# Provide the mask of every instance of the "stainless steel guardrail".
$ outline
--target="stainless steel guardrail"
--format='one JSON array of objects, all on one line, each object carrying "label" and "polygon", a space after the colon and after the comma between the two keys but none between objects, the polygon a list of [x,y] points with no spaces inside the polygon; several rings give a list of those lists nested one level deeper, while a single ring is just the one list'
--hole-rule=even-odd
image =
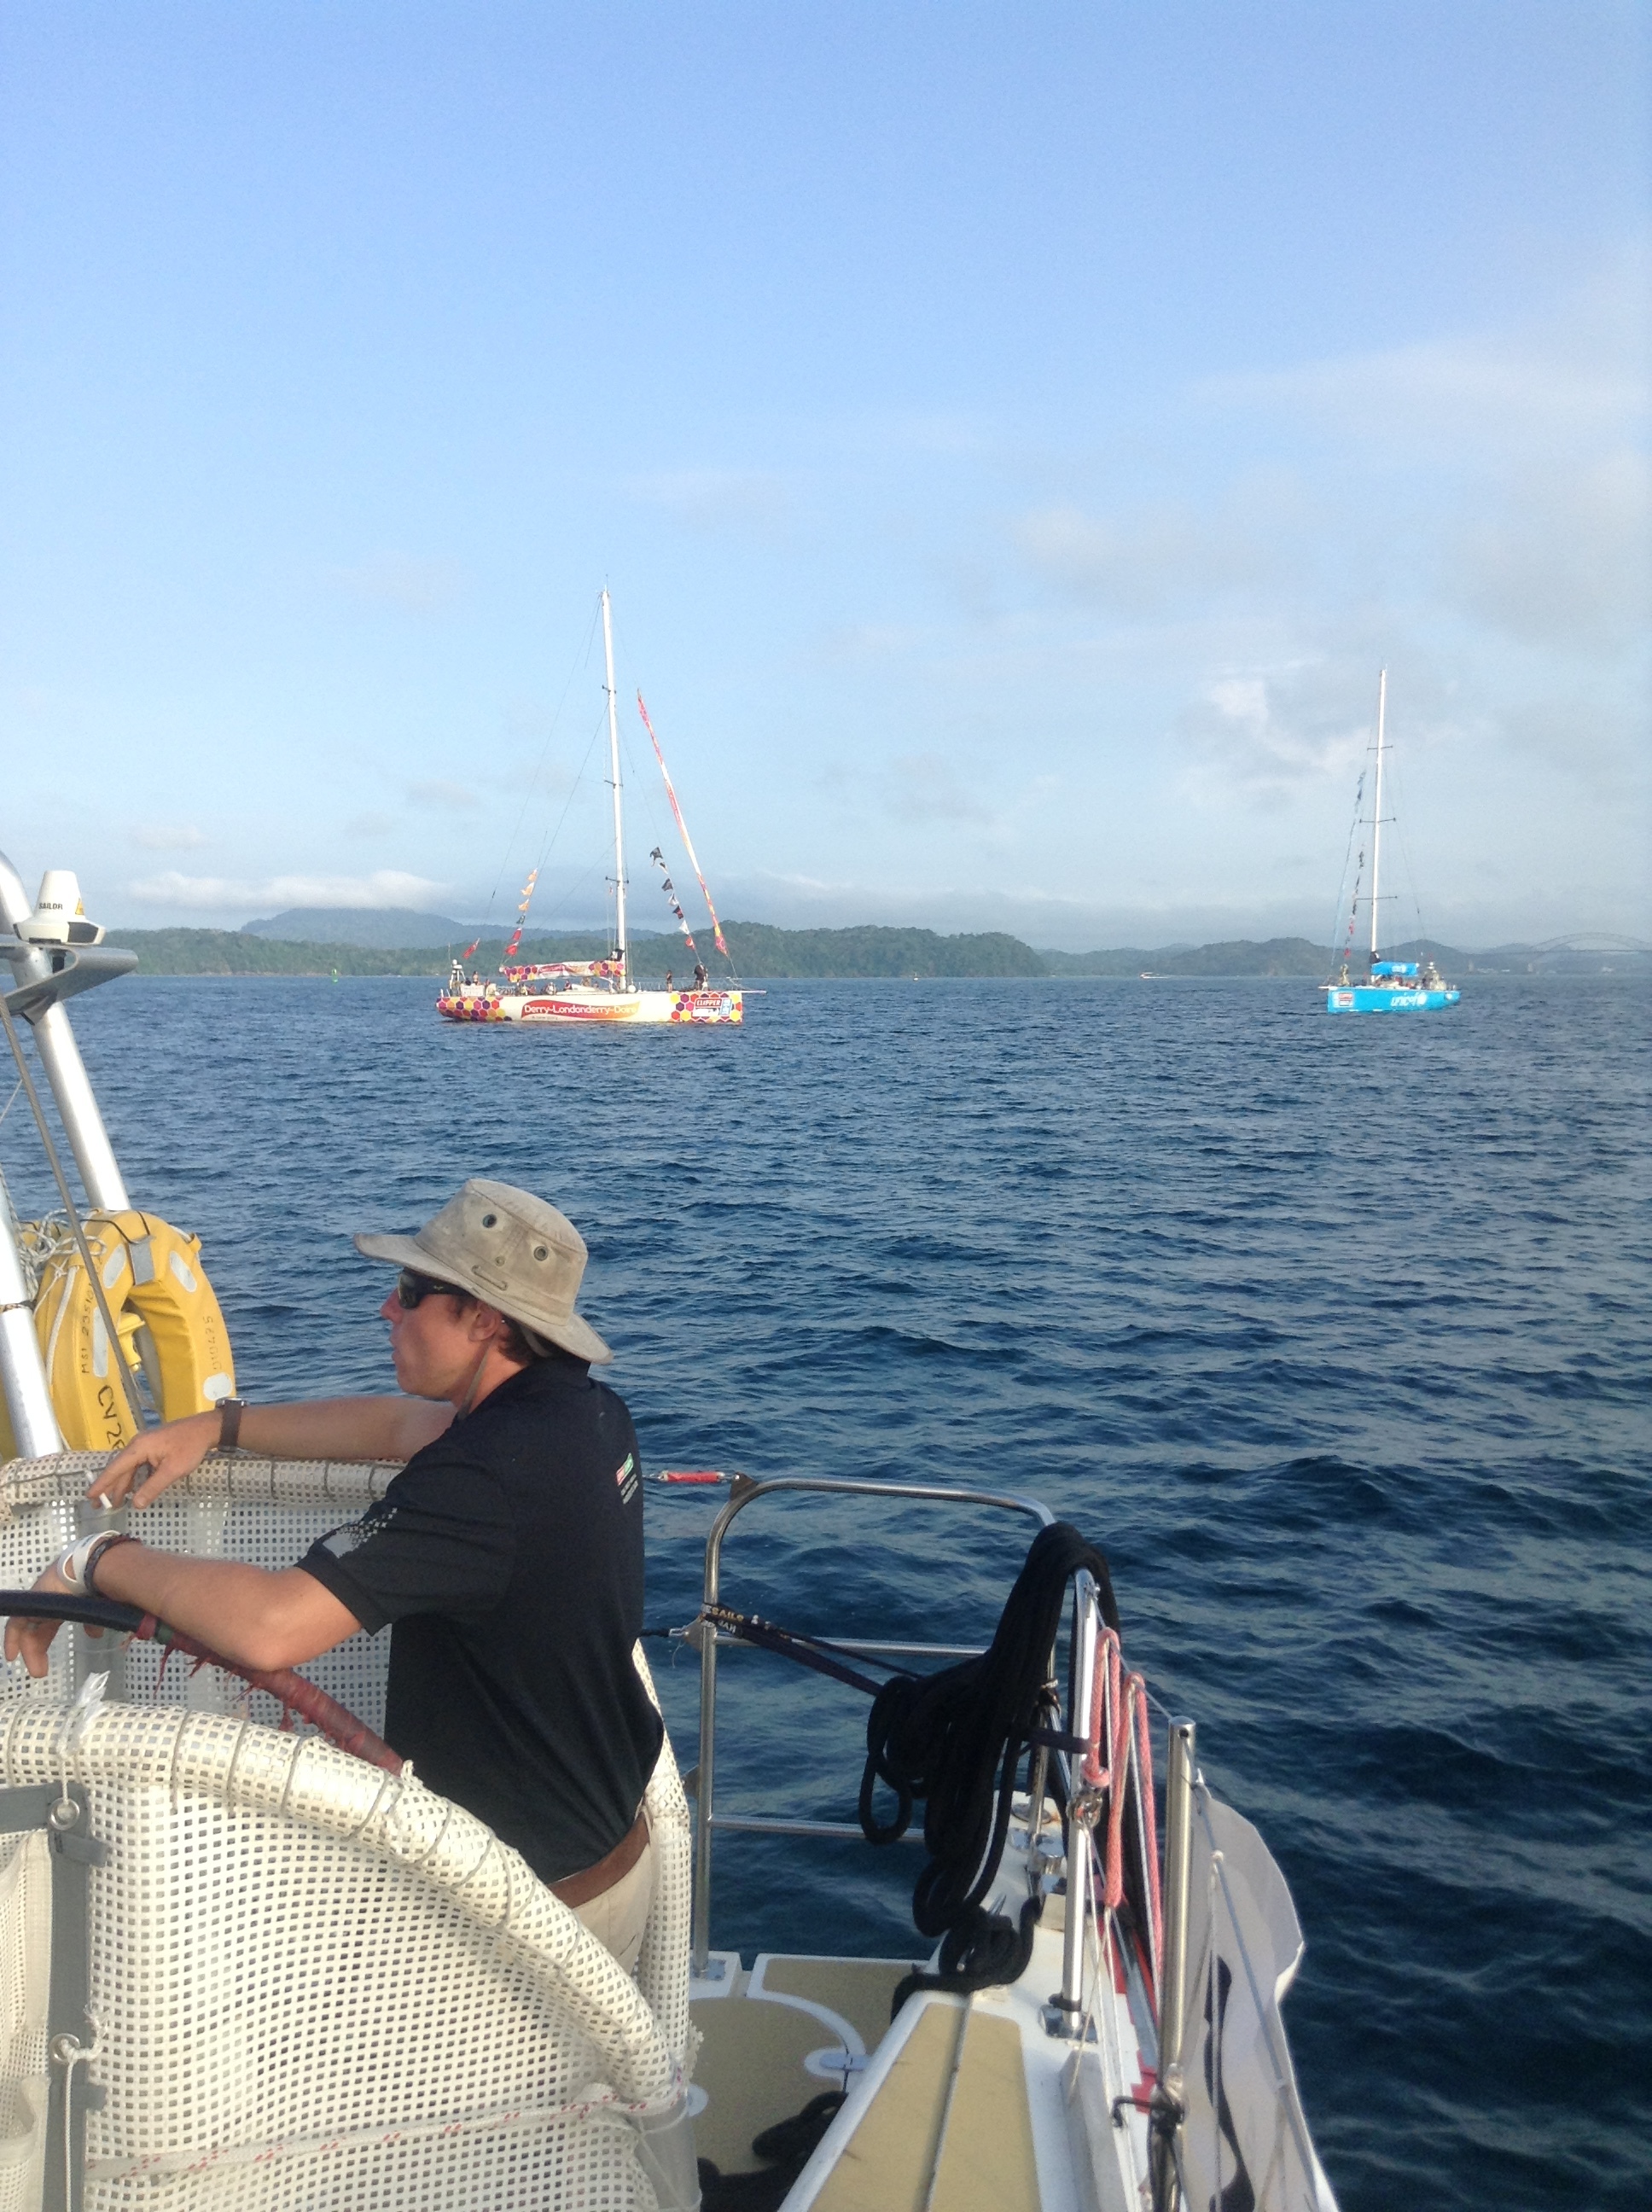
[{"label": "stainless steel guardrail", "polygon": [[[859,1824],[715,1813],[714,1799],[718,1645],[739,1640],[703,1628],[700,1633],[701,1702],[695,1829],[692,1972],[701,1978],[711,1972],[710,1922],[714,1830],[772,1835],[859,1838]],[[1024,1494],[848,1478],[781,1477],[741,1484],[714,1522],[706,1545],[703,1595],[706,1606],[721,1604],[722,1549],[728,1531],[738,1516],[762,1498],[804,1492],[873,1497],[957,1508],[964,1506],[1020,1514],[1048,1527],[1055,1517],[1042,1503]],[[979,1647],[928,1642],[855,1640],[839,1646],[869,1656],[953,1660],[975,1656]]]}]

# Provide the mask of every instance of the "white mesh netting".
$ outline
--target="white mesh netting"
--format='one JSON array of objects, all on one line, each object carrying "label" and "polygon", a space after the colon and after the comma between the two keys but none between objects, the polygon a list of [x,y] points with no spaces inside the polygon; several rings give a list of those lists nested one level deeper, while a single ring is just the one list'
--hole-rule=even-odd
[{"label": "white mesh netting", "polygon": [[[658,1879],[635,1980],[484,1825],[409,1777],[393,1779],[310,1735],[282,1732],[238,1711],[242,1686],[224,1678],[229,1711],[191,1709],[180,1668],[155,1703],[138,1645],[129,1655],[129,1702],[70,1705],[66,1661],[55,1686],[11,1683],[0,1711],[0,1783],[81,1782],[108,1860],[91,1873],[93,2080],[108,2094],[88,2122],[88,2205],[106,2212],[161,2202],[182,2212],[282,2212],[295,2205],[407,2212],[468,2207],[477,2212],[650,2212],[657,2199],[638,2152],[650,2119],[678,2108],[689,2057],[687,1972],[691,1850],[686,1806],[668,1742],[647,1791]],[[313,1538],[382,1492],[392,1468],[216,1460],[141,1518],[146,1541],[274,1565],[291,1564]],[[10,1464],[0,1482],[0,1586],[25,1586],[72,1531],[73,1506],[100,1458],[68,1455]],[[382,1718],[386,1639],[363,1638],[305,1670],[375,1727]]]},{"label": "white mesh netting", "polygon": [[[151,1507],[130,1516],[131,1530],[156,1548],[200,1557],[234,1559],[270,1569],[292,1565],[320,1534],[361,1515],[399,1470],[387,1463],[260,1460],[215,1454]],[[26,1588],[76,1533],[75,1509],[107,1454],[69,1453],[12,1462],[0,1471],[0,1588]],[[378,1733],[382,1729],[388,1639],[359,1636],[306,1666],[304,1673]],[[210,1669],[191,1678],[188,1662],[171,1662],[161,1674],[161,1652],[153,1644],[137,1644],[125,1653],[128,1695],[139,1701],[158,1698],[200,1710],[237,1711],[246,1686]],[[75,1636],[65,1630],[53,1646],[53,1674],[38,1694],[60,1698],[68,1689]],[[108,1664],[108,1644],[88,1639],[99,1668]],[[254,1711],[272,1717],[274,1706],[260,1699]]]},{"label": "white mesh netting", "polygon": [[51,1963],[51,1863],[45,1830],[0,1836],[0,2212],[32,2212],[40,2203],[47,2097],[47,2017]]}]

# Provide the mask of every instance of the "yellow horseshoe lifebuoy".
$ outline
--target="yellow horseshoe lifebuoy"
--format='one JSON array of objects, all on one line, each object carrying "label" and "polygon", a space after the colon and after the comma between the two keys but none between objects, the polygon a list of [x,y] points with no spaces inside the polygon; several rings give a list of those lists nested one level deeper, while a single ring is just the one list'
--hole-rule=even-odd
[{"label": "yellow horseshoe lifebuoy", "polygon": [[[129,1211],[92,1213],[83,1225],[119,1339],[118,1352],[134,1374],[143,1373],[162,1421],[204,1410],[234,1390],[234,1365],[224,1317],[199,1261],[200,1241],[150,1214]],[[127,1398],[113,1365],[103,1320],[76,1248],[59,1239],[41,1266],[33,1314],[53,1405],[68,1449],[87,1450],[118,1449],[134,1434]]]}]

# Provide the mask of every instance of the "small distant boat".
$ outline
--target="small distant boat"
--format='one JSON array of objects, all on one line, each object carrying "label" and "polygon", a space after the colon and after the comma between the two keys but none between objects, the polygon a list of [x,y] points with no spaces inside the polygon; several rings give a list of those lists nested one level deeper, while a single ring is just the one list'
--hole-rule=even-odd
[{"label": "small distant boat", "polygon": [[[1366,854],[1360,850],[1339,974],[1324,985],[1327,1012],[1333,1014],[1388,1013],[1442,1009],[1459,1003],[1461,991],[1443,978],[1431,957],[1416,962],[1379,958],[1380,875],[1383,766],[1386,750],[1386,672],[1380,672],[1371,814],[1356,818],[1356,828],[1368,823],[1371,832],[1369,893],[1362,891]],[[1366,978],[1359,981],[1351,978],[1352,942],[1362,904],[1370,909],[1370,942]]]},{"label": "small distant boat", "polygon": [[[613,810],[615,922],[611,951],[599,959],[514,964],[538,872],[530,872],[519,906],[517,925],[495,981],[468,969],[464,957],[454,960],[435,1007],[445,1020],[477,1024],[723,1026],[744,1024],[744,994],[737,981],[714,982],[697,960],[692,988],[677,988],[649,989],[639,986],[631,975],[627,931],[623,812],[610,597],[605,588],[601,596]],[[657,755],[671,809],[706,898],[717,950],[728,958],[727,946],[700,871],[661,750],[639,693],[638,706]],[[663,886],[690,953],[696,949],[668,874]],[[665,872],[664,860],[657,848],[653,857]]]}]

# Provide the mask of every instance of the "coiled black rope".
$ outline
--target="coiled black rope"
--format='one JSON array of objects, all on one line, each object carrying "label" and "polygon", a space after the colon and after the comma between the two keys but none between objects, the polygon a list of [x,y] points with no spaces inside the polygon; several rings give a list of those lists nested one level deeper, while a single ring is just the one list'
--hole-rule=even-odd
[{"label": "coiled black rope", "polygon": [[[896,1989],[893,2013],[919,1988],[966,1991],[1014,1982],[1028,1965],[1042,1899],[1029,1898],[1015,1923],[981,1909],[1001,1862],[1022,1757],[1035,1744],[1077,1754],[1088,1747],[1050,1727],[1058,1700],[1047,1673],[1070,1577],[1083,1568],[1094,1577],[1103,1620],[1117,1632],[1119,1619],[1107,1561],[1071,1524],[1057,1522],[1042,1530],[1032,1544],[986,1654],[926,1676],[900,1671],[881,1686],[849,1664],[838,1647],[730,1608],[707,1606],[699,1618],[705,1626],[787,1657],[873,1696],[858,1811],[863,1832],[874,1844],[891,1844],[908,1832],[917,1801],[925,1801],[924,1838],[930,1854],[914,1891],[914,1918],[920,1933],[941,1941],[938,1972],[909,1974]],[[895,1817],[880,1821],[873,1804],[880,1782],[896,1794]]]},{"label": "coiled black rope", "polygon": [[[920,1934],[943,1939],[938,1973],[909,1975],[895,1993],[895,2011],[915,1989],[973,1990],[1014,1980],[1026,1969],[1042,1900],[1029,1898],[1016,1924],[981,1909],[1000,1864],[1022,1757],[1038,1741],[1075,1747],[1049,1732],[1048,1663],[1071,1576],[1085,1568],[1095,1579],[1103,1620],[1116,1631],[1118,1616],[1106,1558],[1070,1524],[1059,1522],[1042,1529],[1030,1547],[987,1654],[924,1677],[897,1676],[878,1692],[867,1722],[868,1757],[859,1797],[862,1830],[873,1844],[892,1843],[907,1831],[918,1800],[925,1802],[924,1837],[929,1856],[914,1889],[914,1919]],[[879,1820],[873,1802],[879,1782],[895,1792],[894,1819]]]}]

